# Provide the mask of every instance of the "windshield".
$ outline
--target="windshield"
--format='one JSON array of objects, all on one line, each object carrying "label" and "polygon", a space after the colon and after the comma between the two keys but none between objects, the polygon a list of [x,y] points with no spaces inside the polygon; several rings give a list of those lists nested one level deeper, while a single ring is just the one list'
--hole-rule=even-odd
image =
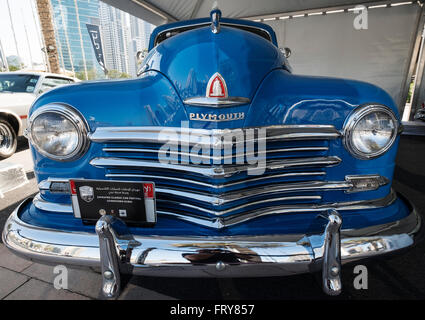
[{"label": "windshield", "polygon": [[38,75],[16,74],[0,74],[0,92],[25,92],[30,93],[34,92],[35,87],[39,77]]}]

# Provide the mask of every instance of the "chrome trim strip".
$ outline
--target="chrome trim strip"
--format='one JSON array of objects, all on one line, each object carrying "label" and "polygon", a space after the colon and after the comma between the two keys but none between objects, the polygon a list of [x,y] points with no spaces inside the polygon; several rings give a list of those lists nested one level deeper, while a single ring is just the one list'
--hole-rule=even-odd
[{"label": "chrome trim strip", "polygon": [[[270,149],[263,151],[253,152],[255,151],[248,151],[241,153],[234,153],[227,155],[213,156],[215,155],[192,154],[189,152],[184,152],[169,150],[167,151],[167,155],[172,156],[181,156],[190,159],[190,157],[194,157],[198,159],[209,160],[215,161],[214,163],[236,158],[239,157],[248,157],[255,156],[260,158],[268,155],[268,154],[288,152],[302,152],[327,151],[330,149],[327,147],[294,147],[292,148],[288,148]],[[133,148],[113,148],[107,147],[102,149],[102,151],[107,152],[138,153],[155,153],[158,155],[158,159],[161,159],[159,149]]]},{"label": "chrome trim strip", "polygon": [[215,228],[219,229],[242,223],[247,221],[265,216],[272,215],[296,213],[318,212],[319,213],[333,209],[340,211],[359,210],[375,209],[387,207],[393,203],[397,199],[395,192],[392,191],[387,197],[380,199],[361,201],[344,202],[336,203],[312,204],[282,205],[255,210],[232,215],[227,217],[223,217],[219,216],[210,218],[199,215],[180,214],[163,210],[158,210],[157,213],[163,216],[169,216],[177,219],[211,228]]},{"label": "chrome trim strip", "polygon": [[[100,168],[123,167],[144,168],[180,171],[194,174],[198,174],[209,177],[216,178],[225,178],[250,169],[255,171],[257,167],[246,165],[215,165],[217,166],[199,165],[172,164],[158,162],[133,159],[98,157],[100,158],[95,158],[90,161],[90,165]],[[274,170],[291,168],[310,167],[328,167],[338,165],[341,161],[340,157],[332,156],[327,157],[317,157],[294,159],[284,159],[271,161],[266,164],[266,168],[257,168],[259,169]]]},{"label": "chrome trim strip", "polygon": [[174,204],[179,206],[188,208],[206,213],[215,216],[220,216],[248,207],[255,205],[262,204],[266,204],[271,202],[284,201],[288,201],[299,200],[303,201],[312,200],[320,200],[323,198],[320,196],[290,196],[286,197],[281,197],[269,199],[265,200],[263,199],[256,201],[247,203],[225,210],[218,211],[216,210],[211,210],[203,208],[202,207],[179,201],[168,200],[164,199],[158,199],[157,202],[167,204]]},{"label": "chrome trim strip", "polygon": [[[323,261],[324,254],[323,245],[323,234],[285,234],[258,236],[218,236],[214,237],[162,236],[135,236],[129,239],[114,234],[116,238],[116,248],[128,254],[125,258],[130,267],[122,271],[138,275],[184,277],[242,277],[291,275],[311,272],[317,262]],[[49,229],[27,224],[19,218],[20,208],[25,202],[14,210],[6,222],[2,235],[3,243],[16,254],[32,260],[56,264],[60,263],[90,267],[100,267],[99,238],[93,233],[63,231],[56,229]],[[341,262],[346,263],[395,251],[413,245],[422,233],[420,217],[413,208],[410,215],[400,220],[361,229],[341,230]],[[220,259],[224,254],[236,261],[218,270],[214,259]],[[206,262],[205,256],[211,260]],[[134,238],[134,244],[129,243]]]},{"label": "chrome trim strip", "polygon": [[[156,194],[172,195],[191,200],[195,200],[215,206],[219,206],[232,203],[233,202],[257,196],[278,194],[296,192],[296,193],[314,191],[339,190],[347,190],[352,188],[352,184],[348,182],[338,182],[316,181],[306,181],[308,182],[280,184],[271,186],[257,187],[229,192],[217,195],[205,192],[184,191],[183,189],[178,189],[156,187]],[[307,196],[298,196],[302,198]],[[266,201],[264,198],[262,201]]]},{"label": "chrome trim strip", "polygon": [[[369,191],[376,190],[380,187],[386,185],[390,183],[390,180],[386,177],[374,174],[370,174],[368,175],[349,175],[345,176],[345,180],[353,185],[352,189],[347,190],[346,193],[351,193]],[[377,183],[375,184],[377,185],[371,185],[371,184],[365,187],[360,187],[362,188],[357,187],[357,182],[363,180],[368,180],[368,179],[372,180]]]},{"label": "chrome trim strip", "polygon": [[51,183],[50,179],[45,179],[47,180],[42,180],[38,185],[38,189],[42,192],[50,192],[50,189]]},{"label": "chrome trim strip", "polygon": [[[49,177],[48,179],[40,181],[39,185],[38,183],[38,188],[40,191],[41,192],[52,192],[52,191],[51,187],[52,183],[69,183],[69,179],[67,178],[63,178]],[[64,192],[61,194],[69,194],[69,192]],[[55,193],[59,193],[61,192],[57,192]]]},{"label": "chrome trim strip", "polygon": [[73,209],[71,204],[66,204],[51,202],[49,202],[41,198],[40,192],[34,197],[33,202],[34,206],[39,209],[44,211],[53,212],[64,213],[68,213],[73,214]]},{"label": "chrome trim strip", "polygon": [[342,134],[331,125],[274,125],[276,126],[258,127],[252,127],[240,129],[214,129],[210,130],[179,127],[100,127],[88,135],[90,140],[94,142],[119,142],[156,143],[161,143],[178,144],[184,142],[190,145],[209,146],[207,147],[234,144],[232,137],[245,134],[248,129],[252,129],[257,130],[262,129],[266,129],[266,137],[258,139],[244,139],[249,142],[251,141],[256,142],[264,140],[267,142],[286,140],[299,140],[306,139],[310,140],[319,139],[338,139]]},{"label": "chrome trim strip", "polygon": [[[175,181],[202,186],[209,188],[220,189],[240,185],[244,185],[247,183],[270,180],[272,179],[292,177],[302,177],[325,176],[326,172],[319,171],[317,172],[293,172],[280,174],[276,174],[245,179],[234,182],[228,182],[220,184],[216,184],[189,179],[179,178],[171,176],[157,175],[131,174],[109,173],[104,176],[107,178],[139,178],[153,180],[157,179],[170,181],[177,182]],[[42,181],[37,185],[41,192],[46,192],[50,191],[51,182],[57,182],[68,183],[70,179],[62,178],[51,178]]]},{"label": "chrome trim strip", "polygon": [[197,106],[214,107],[227,107],[248,104],[251,102],[249,98],[241,97],[214,98],[208,97],[192,97],[194,98],[189,98],[184,100],[184,104],[189,105]]},{"label": "chrome trim strip", "polygon": [[[334,209],[339,211],[356,210],[362,210],[382,208],[389,206],[397,199],[394,190],[384,198],[371,200],[354,201],[335,203],[311,204],[282,205],[255,210],[232,215],[228,217],[207,217],[200,215],[181,214],[162,210],[157,211],[158,215],[166,216],[170,216],[174,218],[212,228],[222,228],[226,226],[230,226],[264,216],[271,215],[296,213],[317,212],[322,212],[326,210]],[[35,207],[41,210],[60,213],[73,213],[72,204],[60,204],[48,202],[42,199],[38,193],[33,201]]]},{"label": "chrome trim strip", "polygon": [[218,189],[235,186],[258,181],[265,181],[278,178],[294,177],[307,176],[325,176],[327,172],[293,172],[291,173],[287,173],[270,175],[253,178],[244,179],[236,182],[229,182],[222,184],[214,184],[205,182],[201,182],[196,180],[192,180],[161,175],[157,175],[131,174],[123,174],[109,173],[104,176],[110,178],[138,178],[155,179],[159,179],[171,181],[175,182],[175,181],[198,185],[203,186],[210,188]]}]

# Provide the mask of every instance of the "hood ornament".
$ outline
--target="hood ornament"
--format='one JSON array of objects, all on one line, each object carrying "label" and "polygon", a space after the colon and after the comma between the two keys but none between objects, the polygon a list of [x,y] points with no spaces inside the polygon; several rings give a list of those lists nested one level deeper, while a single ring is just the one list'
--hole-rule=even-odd
[{"label": "hood ornament", "polygon": [[214,34],[216,34],[220,32],[220,19],[222,14],[220,9],[218,9],[217,2],[215,2],[214,6],[211,12],[210,11],[211,23],[211,29]]}]

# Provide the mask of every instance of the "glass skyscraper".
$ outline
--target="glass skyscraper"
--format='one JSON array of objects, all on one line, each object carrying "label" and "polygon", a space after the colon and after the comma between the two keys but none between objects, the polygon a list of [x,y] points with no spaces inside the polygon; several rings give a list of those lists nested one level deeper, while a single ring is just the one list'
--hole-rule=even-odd
[{"label": "glass skyscraper", "polygon": [[76,75],[84,79],[89,79],[102,77],[103,72],[95,57],[89,34],[87,30],[86,24],[92,24],[99,25],[100,21],[99,16],[99,0],[51,0],[54,19],[54,25],[60,62],[61,68],[75,72]]},{"label": "glass skyscraper", "polygon": [[105,78],[104,73],[96,58],[86,24],[98,25],[100,27],[102,44],[106,68],[135,76],[137,67],[135,56],[136,52],[147,48],[149,36],[154,27],[148,23],[98,0],[50,0],[52,6],[56,39],[61,69],[74,72],[81,79]]},{"label": "glass skyscraper", "polygon": [[138,18],[106,4],[100,1],[100,24],[102,32],[102,37],[105,54],[105,62],[108,69],[112,69],[124,72],[135,78],[138,66],[136,56],[137,51],[145,50],[148,48],[150,35],[154,28],[154,26]]},{"label": "glass skyscraper", "polygon": [[102,33],[102,38],[105,55],[105,59],[106,67],[110,70],[115,70],[129,74],[130,73],[129,66],[129,57],[133,54],[129,50],[129,45],[128,14],[120,10],[101,2],[100,3],[99,11],[100,15],[100,22]]}]

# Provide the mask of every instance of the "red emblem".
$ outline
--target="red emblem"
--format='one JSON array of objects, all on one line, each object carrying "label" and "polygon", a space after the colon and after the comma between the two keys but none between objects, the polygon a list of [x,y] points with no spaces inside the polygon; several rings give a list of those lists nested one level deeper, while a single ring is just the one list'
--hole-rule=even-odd
[{"label": "red emblem", "polygon": [[72,195],[76,195],[77,193],[77,191],[74,180],[69,180],[70,184],[70,188],[71,192]]},{"label": "red emblem", "polygon": [[143,185],[144,193],[144,197],[152,199],[154,196],[154,185],[151,183],[144,183]]},{"label": "red emblem", "polygon": [[217,72],[210,79],[207,86],[206,96],[209,98],[227,98],[228,96],[227,87],[225,82],[222,76]]}]

